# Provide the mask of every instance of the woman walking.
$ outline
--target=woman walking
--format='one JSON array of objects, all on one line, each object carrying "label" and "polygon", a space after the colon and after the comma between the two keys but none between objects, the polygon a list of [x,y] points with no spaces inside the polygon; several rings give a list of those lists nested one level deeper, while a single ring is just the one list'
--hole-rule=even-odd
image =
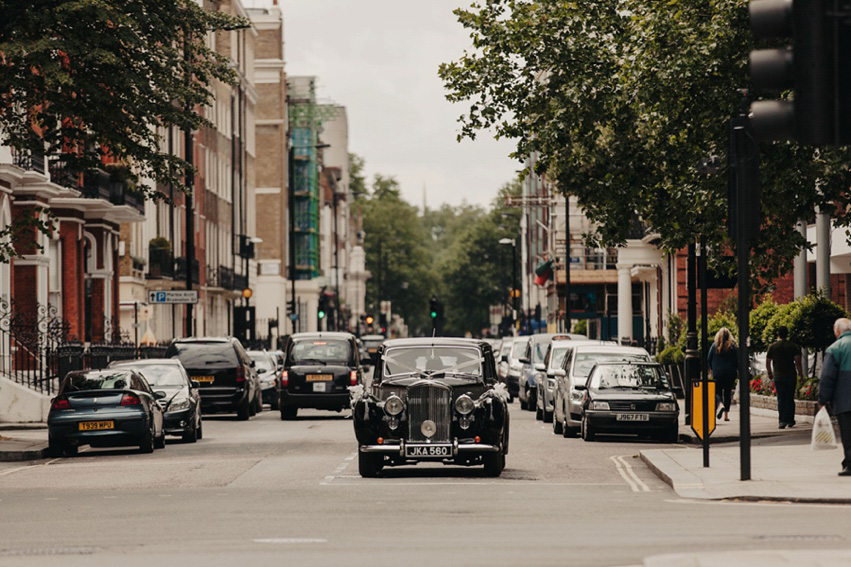
[{"label": "woman walking", "polygon": [[733,340],[731,332],[726,327],[722,327],[717,333],[708,353],[708,362],[713,378],[720,393],[723,404],[716,415],[720,419],[723,413],[725,421],[729,421],[729,412],[732,400],[732,391],[737,377],[738,365],[738,353],[736,344]]}]

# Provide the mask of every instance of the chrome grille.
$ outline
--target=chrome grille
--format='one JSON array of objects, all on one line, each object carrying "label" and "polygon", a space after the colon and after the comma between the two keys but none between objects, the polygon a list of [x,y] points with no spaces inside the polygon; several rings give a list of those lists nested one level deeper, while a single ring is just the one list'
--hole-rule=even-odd
[{"label": "chrome grille", "polygon": [[657,402],[653,401],[609,401],[609,406],[611,410],[624,411],[654,411]]},{"label": "chrome grille", "polygon": [[422,434],[421,427],[422,422],[426,420],[432,420],[437,426],[435,435],[431,439],[435,442],[449,442],[450,438],[451,413],[450,409],[451,397],[451,388],[437,384],[426,383],[411,386],[407,390],[407,401],[409,432],[409,441],[427,441],[426,437]]}]

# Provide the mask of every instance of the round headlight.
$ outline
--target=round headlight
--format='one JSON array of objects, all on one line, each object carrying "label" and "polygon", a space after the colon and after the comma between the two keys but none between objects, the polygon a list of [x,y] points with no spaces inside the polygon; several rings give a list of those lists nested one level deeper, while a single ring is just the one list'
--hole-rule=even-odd
[{"label": "round headlight", "polygon": [[468,395],[465,394],[456,399],[455,406],[456,410],[459,414],[463,415],[467,415],[471,413],[474,409],[475,405],[473,401]]},{"label": "round headlight", "polygon": [[404,409],[404,402],[397,395],[392,395],[385,400],[384,409],[387,414],[391,416],[396,416],[400,414]]},{"label": "round headlight", "polygon": [[434,421],[430,420],[424,420],[421,425],[421,432],[425,437],[430,438],[436,433],[436,425]]}]

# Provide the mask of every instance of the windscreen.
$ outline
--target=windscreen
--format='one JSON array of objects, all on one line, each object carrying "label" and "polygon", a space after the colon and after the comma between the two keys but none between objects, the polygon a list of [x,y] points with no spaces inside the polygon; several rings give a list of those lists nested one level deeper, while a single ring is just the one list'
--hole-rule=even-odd
[{"label": "windscreen", "polygon": [[258,373],[266,373],[273,370],[276,366],[270,355],[262,352],[248,352],[249,357],[255,362],[255,368]]},{"label": "windscreen", "polygon": [[561,368],[563,362],[568,350],[567,348],[560,348],[558,349],[554,349],[551,356],[550,365],[551,368]]},{"label": "windscreen", "polygon": [[188,343],[172,343],[165,356],[179,359],[186,369],[219,368],[234,368],[238,366],[237,354],[230,343]]},{"label": "windscreen", "polygon": [[294,365],[329,364],[334,364],[347,365],[351,355],[349,342],[344,340],[326,339],[304,339],[295,342],[290,353],[290,363]]},{"label": "windscreen", "polygon": [[103,371],[69,376],[63,384],[62,393],[66,393],[89,390],[122,390],[130,387],[131,383],[131,377],[129,371]]},{"label": "windscreen", "polygon": [[576,354],[571,376],[580,378],[581,380],[587,379],[595,364],[599,362],[636,361],[650,361],[648,356],[643,354],[633,353],[603,352],[581,352]]},{"label": "windscreen", "polygon": [[173,365],[157,365],[152,364],[148,365],[140,365],[135,369],[144,376],[151,387],[182,387],[186,385],[186,381],[180,369]]},{"label": "windscreen", "polygon": [[598,366],[591,378],[590,387],[598,389],[669,389],[666,377],[657,366],[645,365],[626,365],[606,365]]},{"label": "windscreen", "polygon": [[385,379],[397,376],[423,375],[423,377],[441,377],[450,375],[476,377],[482,376],[482,357],[479,350],[475,348],[438,346],[414,346],[410,347],[397,347],[388,349],[383,358],[384,364],[383,374]]},{"label": "windscreen", "polygon": [[516,340],[513,344],[511,354],[511,358],[518,359],[524,356],[526,348],[528,344],[528,339],[524,340]]}]

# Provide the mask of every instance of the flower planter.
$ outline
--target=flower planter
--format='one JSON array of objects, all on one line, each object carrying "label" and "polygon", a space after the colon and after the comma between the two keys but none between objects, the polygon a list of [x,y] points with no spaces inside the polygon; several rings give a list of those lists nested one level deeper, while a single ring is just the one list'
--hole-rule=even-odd
[{"label": "flower planter", "polygon": [[[750,403],[751,407],[759,408],[777,411],[777,397],[761,395],[750,393]],[[816,401],[799,400],[795,400],[795,414],[803,416],[814,416],[818,410],[818,405]]]}]

